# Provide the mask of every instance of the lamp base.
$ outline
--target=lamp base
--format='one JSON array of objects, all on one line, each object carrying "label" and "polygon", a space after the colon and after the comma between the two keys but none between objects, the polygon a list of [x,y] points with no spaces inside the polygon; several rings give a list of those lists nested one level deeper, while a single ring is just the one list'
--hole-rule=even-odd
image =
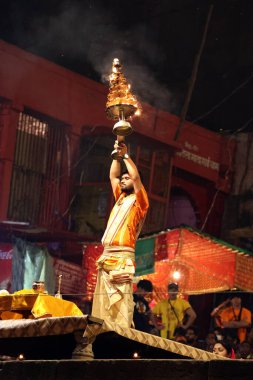
[{"label": "lamp base", "polygon": [[131,125],[128,121],[124,120],[120,120],[114,125],[113,129],[113,133],[118,136],[127,136],[131,134],[133,130],[133,129]]}]

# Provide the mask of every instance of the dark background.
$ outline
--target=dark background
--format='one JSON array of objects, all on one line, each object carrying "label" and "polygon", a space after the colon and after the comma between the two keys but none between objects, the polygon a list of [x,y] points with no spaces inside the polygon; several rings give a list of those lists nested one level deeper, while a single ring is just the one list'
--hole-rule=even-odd
[{"label": "dark background", "polygon": [[211,3],[213,8],[207,36],[189,109],[186,118],[206,128],[221,133],[236,133],[240,131],[252,131],[253,110],[252,103],[253,77],[253,0],[130,0],[126,1],[102,0],[0,0],[0,38],[38,55],[95,80],[106,83],[106,77],[110,70],[112,59],[116,57],[120,58],[129,81],[133,83],[133,91],[140,99],[157,107],[176,114],[180,114],[192,71],[194,59],[199,49],[207,17]]}]

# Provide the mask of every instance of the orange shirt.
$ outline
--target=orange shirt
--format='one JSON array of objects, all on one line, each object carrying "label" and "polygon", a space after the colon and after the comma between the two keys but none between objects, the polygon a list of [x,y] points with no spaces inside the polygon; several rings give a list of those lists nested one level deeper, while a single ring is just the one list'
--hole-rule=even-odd
[{"label": "orange shirt", "polygon": [[[237,320],[238,317],[240,312],[240,309],[234,309],[234,311],[232,306],[226,308],[219,313],[219,316],[221,320],[221,324],[223,322],[228,322]],[[251,311],[245,308],[242,308],[240,321],[243,321],[247,322],[250,327],[251,321]],[[237,333],[238,337],[240,341],[240,342],[244,341],[246,337],[247,329],[244,327],[239,327]]]},{"label": "orange shirt", "polygon": [[[143,222],[145,216],[149,205],[147,194],[143,186],[136,194],[135,192],[136,199],[134,203],[128,213],[122,225],[118,231],[110,245],[117,246],[125,246],[135,248],[135,245],[137,237],[138,229],[139,225]],[[119,207],[122,202],[127,198],[126,194],[121,192],[120,186],[118,185],[114,194],[115,199],[116,203],[114,207]]]}]

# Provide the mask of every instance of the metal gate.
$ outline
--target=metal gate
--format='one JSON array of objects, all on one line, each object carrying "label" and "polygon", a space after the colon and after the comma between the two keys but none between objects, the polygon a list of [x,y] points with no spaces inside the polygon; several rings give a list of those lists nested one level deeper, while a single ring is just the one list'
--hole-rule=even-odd
[{"label": "metal gate", "polygon": [[15,221],[27,222],[32,225],[46,225],[50,224],[56,212],[55,210],[59,205],[59,186],[61,167],[61,159],[64,133],[64,129],[57,127],[25,113],[20,113],[17,131],[15,152],[8,212],[8,218]]}]

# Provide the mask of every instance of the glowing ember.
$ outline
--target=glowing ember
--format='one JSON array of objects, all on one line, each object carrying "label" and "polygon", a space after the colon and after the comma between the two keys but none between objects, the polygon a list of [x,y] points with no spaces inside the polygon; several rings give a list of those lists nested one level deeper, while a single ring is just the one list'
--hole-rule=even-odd
[{"label": "glowing ember", "polygon": [[119,59],[115,58],[112,65],[112,72],[109,77],[110,87],[106,105],[107,113],[108,117],[113,119],[117,119],[121,117],[121,112],[123,112],[125,118],[134,115],[138,111],[140,107],[136,98],[131,92],[131,85],[127,83],[127,81],[123,74],[121,70],[122,66],[119,61]]}]

